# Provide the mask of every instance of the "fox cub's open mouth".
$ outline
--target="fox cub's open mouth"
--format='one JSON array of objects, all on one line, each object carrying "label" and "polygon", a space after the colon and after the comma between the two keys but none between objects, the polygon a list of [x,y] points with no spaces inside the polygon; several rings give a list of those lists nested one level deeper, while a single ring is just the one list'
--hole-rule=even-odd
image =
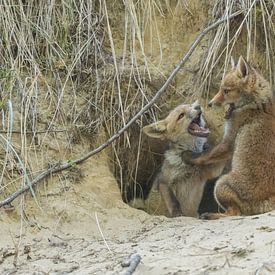
[{"label": "fox cub's open mouth", "polygon": [[235,104],[234,103],[230,103],[229,106],[229,107],[225,113],[224,119],[225,118],[226,119],[230,119],[234,110],[235,110]]},{"label": "fox cub's open mouth", "polygon": [[191,135],[201,137],[206,137],[208,136],[210,132],[208,128],[204,128],[201,124],[202,118],[201,120],[202,113],[199,113],[191,122],[188,127],[188,131]]}]

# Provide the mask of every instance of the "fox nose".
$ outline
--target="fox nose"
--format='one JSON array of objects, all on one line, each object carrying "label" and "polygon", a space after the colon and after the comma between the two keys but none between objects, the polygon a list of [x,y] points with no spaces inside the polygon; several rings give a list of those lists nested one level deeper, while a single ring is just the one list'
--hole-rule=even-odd
[{"label": "fox nose", "polygon": [[194,107],[195,110],[200,111],[201,111],[201,107],[202,106],[198,105]]},{"label": "fox nose", "polygon": [[213,105],[212,101],[211,100],[208,104],[209,107],[212,107]]}]

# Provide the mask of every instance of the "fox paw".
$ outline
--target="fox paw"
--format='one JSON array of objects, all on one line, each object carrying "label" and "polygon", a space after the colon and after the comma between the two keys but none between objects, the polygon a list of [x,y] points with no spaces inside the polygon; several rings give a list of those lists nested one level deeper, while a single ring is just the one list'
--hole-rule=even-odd
[{"label": "fox paw", "polygon": [[223,217],[225,217],[225,215],[220,213],[210,213],[206,212],[206,213],[201,214],[199,218],[203,220],[214,220],[219,219]]},{"label": "fox paw", "polygon": [[194,165],[206,165],[207,163],[207,158],[205,156],[202,156],[195,158],[191,160]]},{"label": "fox paw", "polygon": [[205,220],[209,220],[211,218],[209,218],[211,214],[211,213],[206,212],[206,213],[201,214],[199,217],[199,219]]},{"label": "fox paw", "polygon": [[209,151],[211,149],[211,145],[207,142],[205,143],[204,143],[203,147],[203,151]]},{"label": "fox paw", "polygon": [[171,215],[171,217],[179,217],[183,215],[181,210],[174,210]]}]

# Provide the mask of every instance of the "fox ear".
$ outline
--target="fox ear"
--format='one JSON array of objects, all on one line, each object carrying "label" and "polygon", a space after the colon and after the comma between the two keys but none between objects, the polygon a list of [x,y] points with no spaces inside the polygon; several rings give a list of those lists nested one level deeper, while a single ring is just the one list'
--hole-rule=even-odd
[{"label": "fox ear", "polygon": [[232,55],[231,58],[231,66],[233,70],[236,66],[235,60],[234,59]]},{"label": "fox ear", "polygon": [[238,61],[237,68],[238,72],[240,76],[241,77],[243,78],[247,76],[249,72],[249,66],[242,56],[240,56]]},{"label": "fox ear", "polygon": [[153,123],[144,127],[143,128],[143,132],[147,135],[151,137],[156,138],[165,139],[167,130],[167,122],[164,120],[162,120],[155,123]]}]

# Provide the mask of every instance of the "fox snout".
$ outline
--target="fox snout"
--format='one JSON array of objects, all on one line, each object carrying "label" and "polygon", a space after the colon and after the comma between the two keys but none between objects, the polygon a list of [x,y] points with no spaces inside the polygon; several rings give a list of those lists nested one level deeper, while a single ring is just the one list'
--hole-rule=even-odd
[{"label": "fox snout", "polygon": [[201,115],[202,113],[202,109],[200,105],[198,104],[193,104],[191,108],[189,109],[188,113],[188,117],[192,120],[197,117]]},{"label": "fox snout", "polygon": [[200,105],[196,105],[194,108],[195,110],[201,113],[202,111],[202,110]]},{"label": "fox snout", "polygon": [[225,99],[224,100],[224,95],[222,91],[220,91],[209,101],[208,106],[210,107],[217,106],[221,106]]},{"label": "fox snout", "polygon": [[192,109],[195,110],[200,114],[202,111],[202,109],[200,105],[198,100],[196,100],[192,105]]},{"label": "fox snout", "polygon": [[208,107],[219,106],[221,106],[221,104],[222,103],[213,101],[213,98],[210,102],[209,100]]}]

